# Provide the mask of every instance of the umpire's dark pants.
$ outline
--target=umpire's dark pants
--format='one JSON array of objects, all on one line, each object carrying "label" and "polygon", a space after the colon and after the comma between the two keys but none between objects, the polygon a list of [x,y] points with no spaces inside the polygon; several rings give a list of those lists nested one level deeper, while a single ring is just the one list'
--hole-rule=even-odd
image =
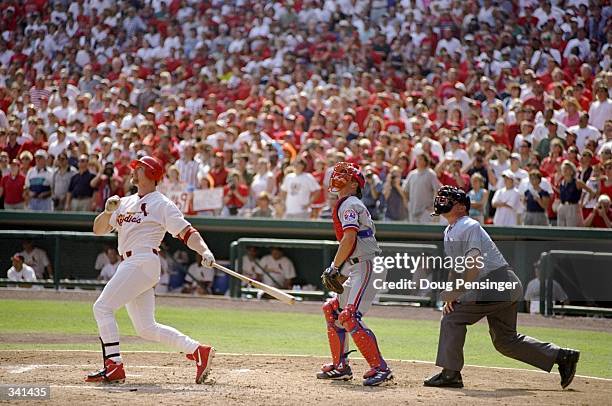
[{"label": "umpire's dark pants", "polygon": [[486,316],[489,326],[489,332],[495,348],[502,354],[550,372],[556,360],[559,347],[554,344],[541,342],[533,338],[517,333],[516,329],[517,315],[517,301],[504,301],[502,302],[484,302],[456,303],[452,312],[443,316],[441,322],[436,365],[454,371],[460,371],[464,365],[463,348],[467,331],[467,326],[474,324]]}]

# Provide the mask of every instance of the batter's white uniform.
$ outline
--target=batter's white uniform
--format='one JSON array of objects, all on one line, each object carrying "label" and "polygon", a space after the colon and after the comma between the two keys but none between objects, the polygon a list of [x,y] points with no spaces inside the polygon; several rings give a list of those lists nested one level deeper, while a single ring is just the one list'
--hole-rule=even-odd
[{"label": "batter's white uniform", "polygon": [[111,359],[119,360],[119,334],[114,312],[124,305],[137,333],[143,338],[164,343],[186,353],[193,353],[197,348],[199,343],[173,328],[157,323],[154,318],[155,308],[154,288],[160,277],[160,259],[156,253],[166,231],[176,237],[189,224],[174,203],[157,190],[142,197],[137,195],[121,198],[118,208],[111,216],[109,223],[118,233],[118,250],[124,259],[119,266],[115,275],[107,284],[93,307],[95,317],[102,342],[106,344],[105,353]]}]

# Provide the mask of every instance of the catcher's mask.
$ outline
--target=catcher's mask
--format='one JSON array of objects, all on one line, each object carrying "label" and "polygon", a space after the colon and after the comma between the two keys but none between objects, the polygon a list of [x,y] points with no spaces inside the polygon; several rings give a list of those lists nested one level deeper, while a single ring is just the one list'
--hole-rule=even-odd
[{"label": "catcher's mask", "polygon": [[358,183],[358,190],[362,189],[365,183],[365,178],[357,166],[347,162],[340,162],[335,165],[332,173],[328,190],[335,193],[344,188],[349,181],[354,180]]},{"label": "catcher's mask", "polygon": [[451,186],[442,186],[438,191],[434,201],[434,211],[430,216],[438,216],[442,214],[450,212],[456,203],[465,205],[466,211],[470,211],[470,198],[465,192],[465,191],[459,188]]}]

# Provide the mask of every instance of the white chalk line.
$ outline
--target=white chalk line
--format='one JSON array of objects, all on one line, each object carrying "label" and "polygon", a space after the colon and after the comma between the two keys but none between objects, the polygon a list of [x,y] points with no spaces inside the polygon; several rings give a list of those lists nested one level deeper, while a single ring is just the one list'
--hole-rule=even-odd
[{"label": "white chalk line", "polygon": [[164,386],[146,385],[131,385],[127,386],[123,384],[102,384],[98,386],[90,385],[59,385],[51,384],[50,387],[60,389],[76,389],[80,391],[84,389],[89,390],[94,390],[119,393],[124,392],[152,391],[150,392],[162,391],[166,392],[168,390],[193,393],[196,392],[206,393],[209,391],[205,389],[195,389],[192,387],[186,386],[183,384],[164,384]]},{"label": "white chalk line", "polygon": [[30,371],[34,369],[38,368],[38,365],[28,365],[24,366],[7,366],[7,368],[13,368],[8,371],[8,373],[14,374],[18,374]]},{"label": "white chalk line", "polygon": [[[283,354],[261,353],[245,353],[217,352],[216,354],[220,356],[242,356],[283,358],[281,357],[295,358],[328,359],[330,356],[326,356],[303,354]],[[548,374],[547,372],[539,370],[509,367],[500,367],[465,364],[465,366],[469,367],[487,369],[537,373],[542,374]],[[100,353],[96,350],[73,350],[55,349],[45,350],[41,349],[27,350],[8,350],[0,349],[0,353],[9,352],[49,352],[68,353],[72,352],[93,353]],[[131,351],[121,351],[126,354],[134,353],[135,354],[172,354],[175,352],[165,351],[133,350]],[[386,360],[391,362],[414,363],[433,365],[436,364],[431,361],[398,359],[388,358]],[[612,378],[607,378],[575,374],[576,377],[612,382]],[[182,368],[184,367],[154,366],[130,366],[136,368],[140,367],[143,368],[160,369],[165,368],[171,369]],[[64,365],[66,366],[77,366],[79,365]],[[363,359],[360,357],[353,357],[359,359]],[[55,366],[53,363],[48,366]],[[550,373],[557,374],[555,371]],[[89,363],[86,367],[90,367]]]},{"label": "white chalk line", "polygon": [[[26,365],[6,365],[0,366],[0,368],[4,369],[8,369],[8,373],[15,374],[19,374],[42,368],[55,368],[53,367],[62,368],[70,367],[89,368],[96,368],[90,364],[28,364]],[[131,365],[130,363],[129,368],[142,369],[181,369],[184,367],[158,366]]]}]

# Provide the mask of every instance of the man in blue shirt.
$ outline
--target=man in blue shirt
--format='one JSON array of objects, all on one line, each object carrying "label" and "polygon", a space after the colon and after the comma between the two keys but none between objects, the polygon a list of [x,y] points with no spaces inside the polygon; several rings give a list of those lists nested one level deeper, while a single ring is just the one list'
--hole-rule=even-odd
[{"label": "man in blue shirt", "polygon": [[95,189],[92,186],[92,180],[96,177],[88,169],[89,158],[84,154],[79,157],[78,166],[78,173],[74,175],[71,179],[66,199],[65,210],[80,211],[92,211],[92,197]]}]

